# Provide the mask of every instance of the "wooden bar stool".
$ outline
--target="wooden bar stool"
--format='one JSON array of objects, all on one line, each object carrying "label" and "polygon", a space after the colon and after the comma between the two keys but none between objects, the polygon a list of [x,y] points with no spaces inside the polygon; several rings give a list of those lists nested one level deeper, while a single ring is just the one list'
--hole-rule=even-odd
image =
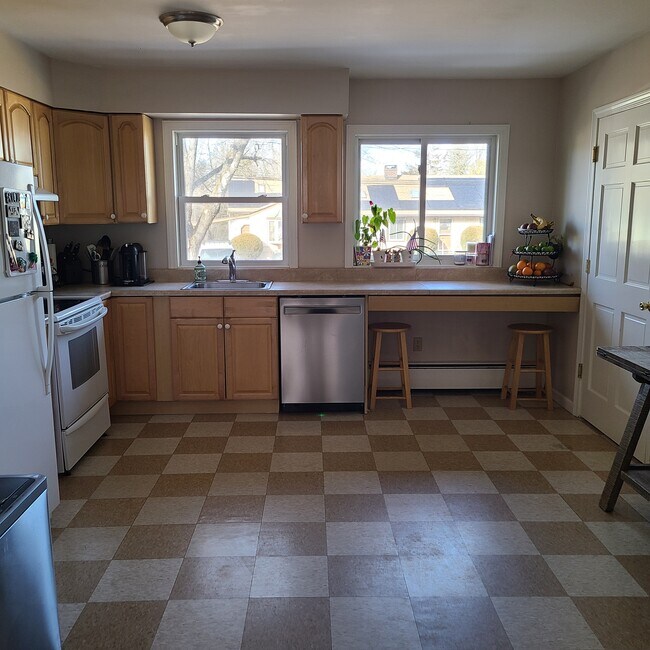
[{"label": "wooden bar stool", "polygon": [[[550,359],[550,334],[552,327],[539,324],[518,323],[507,326],[513,332],[509,348],[508,356],[505,367],[501,393],[501,399],[506,399],[510,392],[510,409],[516,409],[517,400],[526,401],[533,401],[546,400],[548,410],[553,410],[553,400]],[[535,397],[518,397],[521,373],[536,373]],[[536,360],[532,361],[523,361],[524,338],[529,335],[536,336]],[[510,384],[511,371],[513,373],[512,384]],[[535,367],[522,367],[522,365],[529,366]]]},{"label": "wooden bar stool", "polygon": [[[409,324],[393,322],[370,324],[370,329],[375,335],[375,339],[370,388],[370,408],[375,409],[377,399],[405,399],[407,408],[412,408],[406,337],[406,333],[410,328]],[[379,371],[395,371],[400,372],[401,377],[402,395],[377,395]],[[383,334],[396,334],[398,338],[399,362],[380,365],[380,359]]]}]

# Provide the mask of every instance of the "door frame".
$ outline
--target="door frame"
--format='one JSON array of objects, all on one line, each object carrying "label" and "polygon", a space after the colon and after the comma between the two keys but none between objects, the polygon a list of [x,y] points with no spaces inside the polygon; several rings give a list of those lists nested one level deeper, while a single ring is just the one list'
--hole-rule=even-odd
[{"label": "door frame", "polygon": [[[584,253],[580,273],[582,292],[582,298],[580,306],[578,329],[578,347],[577,364],[583,364],[588,353],[586,349],[587,341],[586,331],[587,323],[587,309],[586,300],[590,275],[586,273],[586,260],[591,258],[591,250],[592,238],[591,225],[595,194],[596,163],[590,162],[588,185],[587,209],[584,222],[583,249]],[[595,147],[598,143],[600,120],[615,114],[624,112],[650,103],[650,89],[638,93],[599,107],[592,111],[591,140],[591,146]],[[573,415],[582,416],[582,380],[576,378],[574,393],[574,404]],[[600,157],[605,152],[599,152]]]}]

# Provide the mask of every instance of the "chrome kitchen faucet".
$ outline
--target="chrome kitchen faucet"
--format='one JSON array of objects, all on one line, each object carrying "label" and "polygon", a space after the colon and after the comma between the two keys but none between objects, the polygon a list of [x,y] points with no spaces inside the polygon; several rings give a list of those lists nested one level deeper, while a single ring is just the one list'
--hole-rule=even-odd
[{"label": "chrome kitchen faucet", "polygon": [[236,277],[236,271],[235,250],[233,249],[230,255],[223,258],[221,262],[224,264],[228,264],[229,270],[229,282],[236,282],[237,278]]}]

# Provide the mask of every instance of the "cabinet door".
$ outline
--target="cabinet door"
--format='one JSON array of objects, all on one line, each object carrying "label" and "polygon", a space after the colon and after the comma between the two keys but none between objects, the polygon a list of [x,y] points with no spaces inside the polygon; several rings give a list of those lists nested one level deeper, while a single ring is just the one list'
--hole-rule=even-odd
[{"label": "cabinet door", "polygon": [[301,120],[302,177],[302,221],[310,223],[334,223],[342,221],[343,209],[343,117],[336,115],[302,115]]},{"label": "cabinet door", "polygon": [[60,200],[59,210],[61,223],[98,224],[110,223],[114,221],[109,130],[109,123],[107,115],[60,110],[54,110],[54,137],[56,160],[56,176]]},{"label": "cabinet door", "polygon": [[225,323],[226,391],[226,399],[278,399],[278,330],[276,318],[228,318]]},{"label": "cabinet door", "polygon": [[4,94],[0,89],[0,160],[5,161],[10,161],[10,153],[8,145],[5,104],[5,98]]},{"label": "cabinet door", "polygon": [[34,167],[34,173],[37,177],[39,172],[34,152],[33,141],[34,126],[33,121],[33,109],[31,100],[11,92],[5,91],[7,130],[9,149],[12,162]]},{"label": "cabinet door", "polygon": [[110,115],[111,131],[112,161],[116,215],[119,222],[154,223],[157,219],[155,196],[153,143],[153,130],[151,118],[143,115]]},{"label": "cabinet door", "polygon": [[[53,132],[53,117],[51,108],[35,102],[33,106],[34,110],[35,153],[39,171],[38,183],[40,188],[56,193]],[[45,225],[52,225],[59,223],[58,212],[58,204],[54,202],[40,202],[39,206]]]},{"label": "cabinet door", "polygon": [[111,299],[103,302],[108,311],[103,320],[103,324],[105,344],[105,349],[107,365],[109,406],[112,406],[116,401],[116,391],[115,370],[113,348],[113,339],[112,308]]},{"label": "cabinet door", "polygon": [[115,370],[116,380],[116,396],[118,400],[130,400],[149,401],[156,400],[156,378],[153,309],[152,298],[145,297],[141,298],[112,298],[112,320]]},{"label": "cabinet door", "polygon": [[224,400],[224,345],[222,320],[212,318],[191,318],[189,319],[171,319],[171,337],[173,396],[174,400]]}]

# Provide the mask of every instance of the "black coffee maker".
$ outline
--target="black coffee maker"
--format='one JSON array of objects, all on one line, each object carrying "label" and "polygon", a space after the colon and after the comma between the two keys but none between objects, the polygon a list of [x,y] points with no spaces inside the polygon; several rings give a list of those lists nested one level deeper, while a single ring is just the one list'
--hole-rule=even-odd
[{"label": "black coffee maker", "polygon": [[153,281],[147,277],[146,258],[146,252],[140,243],[127,243],[120,248],[119,255],[119,263],[120,267],[119,272],[116,277],[116,284],[120,286],[142,286]]}]

